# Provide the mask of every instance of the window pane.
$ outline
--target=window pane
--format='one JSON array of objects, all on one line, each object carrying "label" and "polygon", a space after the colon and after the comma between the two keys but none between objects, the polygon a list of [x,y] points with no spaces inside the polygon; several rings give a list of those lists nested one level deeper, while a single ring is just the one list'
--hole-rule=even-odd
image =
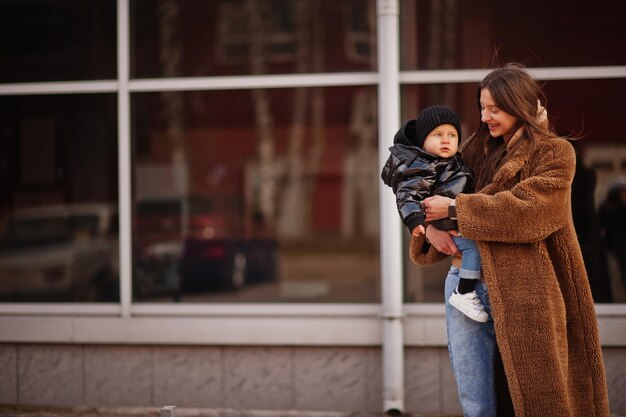
[{"label": "window pane", "polygon": [[[574,221],[595,301],[604,302],[626,303],[626,199],[620,188],[626,188],[626,141],[621,133],[623,116],[626,112],[626,100],[622,93],[626,88],[626,79],[582,80],[551,81],[544,84],[550,118],[559,134],[583,137],[573,143],[579,155],[577,169],[572,188],[572,202]],[[413,119],[422,108],[435,104],[445,104],[456,110],[461,117],[463,134],[462,141],[478,128],[479,114],[476,99],[477,84],[442,84],[438,85],[405,86],[402,90],[402,110],[403,120]],[[450,262],[428,267],[420,267],[413,264],[406,258],[405,302],[441,302],[445,275]]]},{"label": "window pane", "polygon": [[76,95],[0,97],[0,300],[7,301],[118,301],[118,244],[116,203],[118,198],[117,185],[117,135],[116,96],[111,94],[97,95]]},{"label": "window pane", "polygon": [[102,79],[111,79],[116,78],[117,61],[116,56],[116,2],[112,0],[83,0],[79,1],[61,0],[0,0],[0,83]]},{"label": "window pane", "polygon": [[626,65],[626,9],[622,0],[608,0],[597,4],[584,0],[558,0],[547,2],[538,0],[522,1],[475,0],[450,1],[430,0],[401,0],[401,57],[403,70],[430,69],[487,68],[511,61],[520,62],[529,67],[618,65]]},{"label": "window pane", "polygon": [[186,302],[375,302],[379,301],[378,182],[376,107],[375,87],[347,87],[343,88],[251,90],[200,92],[139,93],[132,95],[134,156],[134,299],[148,301],[181,299]]},{"label": "window pane", "polygon": [[313,1],[273,0],[221,0],[215,1],[193,0],[133,0],[131,4],[131,76],[137,78],[234,75],[363,71],[375,70],[375,51],[376,33],[374,0]]}]

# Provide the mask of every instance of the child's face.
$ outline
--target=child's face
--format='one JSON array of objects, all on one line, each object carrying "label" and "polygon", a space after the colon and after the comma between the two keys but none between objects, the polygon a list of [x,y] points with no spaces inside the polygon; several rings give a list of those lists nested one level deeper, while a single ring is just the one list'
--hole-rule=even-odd
[{"label": "child's face", "polygon": [[455,155],[458,149],[459,137],[456,129],[453,125],[447,124],[437,126],[427,135],[424,141],[423,149],[432,154],[442,158],[449,158]]}]

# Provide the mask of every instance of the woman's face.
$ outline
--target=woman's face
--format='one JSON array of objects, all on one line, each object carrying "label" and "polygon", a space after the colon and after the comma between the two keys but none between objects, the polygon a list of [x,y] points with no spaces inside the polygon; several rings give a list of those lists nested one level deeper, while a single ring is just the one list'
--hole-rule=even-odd
[{"label": "woman's face", "polygon": [[515,132],[514,131],[518,119],[498,108],[489,91],[487,88],[483,88],[480,93],[481,121],[487,124],[491,136],[495,138],[502,136],[507,142]]}]

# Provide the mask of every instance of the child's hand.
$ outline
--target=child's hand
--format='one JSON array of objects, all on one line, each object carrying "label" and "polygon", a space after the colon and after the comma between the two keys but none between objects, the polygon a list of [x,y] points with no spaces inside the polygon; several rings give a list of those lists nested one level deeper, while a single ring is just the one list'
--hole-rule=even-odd
[{"label": "child's hand", "polygon": [[422,225],[417,225],[412,231],[412,235],[416,237],[418,237],[423,234],[425,234],[425,227]]}]

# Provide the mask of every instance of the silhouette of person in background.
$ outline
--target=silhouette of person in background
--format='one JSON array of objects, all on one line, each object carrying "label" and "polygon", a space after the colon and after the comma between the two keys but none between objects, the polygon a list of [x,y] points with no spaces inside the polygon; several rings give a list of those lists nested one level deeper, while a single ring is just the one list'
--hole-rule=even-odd
[{"label": "silhouette of person in background", "polygon": [[595,209],[594,193],[597,181],[595,171],[584,165],[582,156],[579,152],[575,141],[573,143],[577,151],[576,158],[576,170],[572,185],[572,208],[574,224],[581,249],[594,301],[601,303],[608,303],[613,301],[612,290],[605,245],[603,243],[598,216]]},{"label": "silhouette of person in background", "polygon": [[602,229],[604,233],[604,240],[609,251],[617,260],[622,281],[626,286],[626,181],[621,180],[610,187],[607,197],[598,210]]}]

